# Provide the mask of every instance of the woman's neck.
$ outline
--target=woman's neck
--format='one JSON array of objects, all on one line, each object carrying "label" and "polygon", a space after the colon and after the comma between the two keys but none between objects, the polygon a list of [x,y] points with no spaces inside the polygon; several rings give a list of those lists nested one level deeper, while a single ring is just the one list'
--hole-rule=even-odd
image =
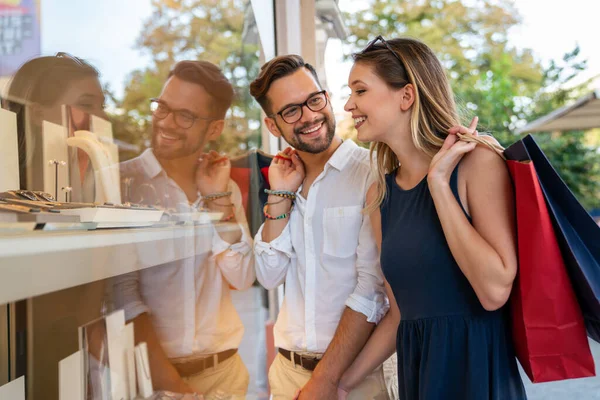
[{"label": "woman's neck", "polygon": [[431,157],[421,150],[416,147],[409,129],[403,132],[397,132],[390,136],[390,140],[386,141],[386,143],[398,158],[400,165],[397,175],[397,179],[411,187],[415,185],[419,182],[427,175],[431,161]]}]

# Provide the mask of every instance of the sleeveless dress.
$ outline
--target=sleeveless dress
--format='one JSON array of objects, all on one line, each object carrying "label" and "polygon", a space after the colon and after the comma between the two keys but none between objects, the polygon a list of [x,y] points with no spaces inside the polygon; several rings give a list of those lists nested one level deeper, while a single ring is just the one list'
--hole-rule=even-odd
[{"label": "sleeveless dress", "polygon": [[[381,265],[384,274],[392,289],[401,313],[401,320],[397,334],[399,396],[401,400],[526,400],[525,390],[518,371],[505,308],[490,312],[482,307],[474,291],[453,257],[444,235],[425,177],[418,185],[409,190],[402,190],[395,181],[396,171],[386,176],[387,195],[381,206],[382,233]],[[451,175],[450,187],[460,205],[457,188],[457,167]]]}]

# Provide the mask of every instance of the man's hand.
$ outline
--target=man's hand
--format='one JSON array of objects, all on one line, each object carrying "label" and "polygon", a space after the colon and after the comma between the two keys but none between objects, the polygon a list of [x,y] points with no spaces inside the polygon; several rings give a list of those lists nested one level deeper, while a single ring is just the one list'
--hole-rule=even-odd
[{"label": "man's hand", "polygon": [[338,400],[338,388],[336,384],[332,382],[325,379],[321,379],[317,377],[312,377],[308,382],[301,390],[298,400]]},{"label": "man's hand", "polygon": [[344,389],[340,387],[339,386],[337,391],[338,395],[338,400],[345,400],[348,398],[349,394],[349,392]]},{"label": "man's hand", "polygon": [[270,187],[274,190],[278,190],[296,192],[304,180],[305,174],[304,165],[295,151],[291,147],[287,147],[282,153],[286,155],[289,159],[281,157],[274,157],[269,168],[269,179]]},{"label": "man's hand", "polygon": [[228,183],[230,178],[231,166],[230,160],[225,156],[221,155],[215,151],[211,151],[210,153],[203,153],[198,160],[198,166],[196,172],[196,184],[199,191],[204,196],[216,193],[221,193],[227,191]]}]

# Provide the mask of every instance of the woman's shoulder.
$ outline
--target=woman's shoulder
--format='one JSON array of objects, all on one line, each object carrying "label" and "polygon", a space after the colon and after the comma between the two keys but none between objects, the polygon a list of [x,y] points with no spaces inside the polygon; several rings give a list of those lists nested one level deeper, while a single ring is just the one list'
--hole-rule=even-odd
[{"label": "woman's shoulder", "polygon": [[[461,170],[466,172],[466,177],[473,176],[477,176],[491,172],[494,172],[499,169],[506,170],[506,163],[494,150],[482,144],[478,144],[475,149],[465,155],[461,163]],[[499,142],[491,136],[487,135],[481,135],[480,138],[495,145],[499,145]]]}]

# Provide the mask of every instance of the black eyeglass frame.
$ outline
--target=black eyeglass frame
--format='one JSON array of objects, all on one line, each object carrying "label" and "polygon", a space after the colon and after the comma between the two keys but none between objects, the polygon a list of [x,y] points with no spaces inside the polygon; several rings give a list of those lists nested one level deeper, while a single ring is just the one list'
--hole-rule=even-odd
[{"label": "black eyeglass frame", "polygon": [[[189,129],[194,125],[197,120],[201,120],[210,121],[218,120],[218,118],[203,117],[196,115],[192,113],[188,110],[177,109],[173,109],[167,105],[164,101],[158,98],[150,98],[150,108],[152,115],[161,120],[167,118],[169,114],[173,113],[174,121],[180,128],[185,129]],[[184,126],[187,124],[181,124],[177,115],[181,115],[181,112],[190,113],[192,114],[192,120],[189,126]],[[167,113],[162,117],[156,114],[156,110],[152,110],[153,104],[157,104],[157,108],[159,106],[166,108]]]},{"label": "black eyeglass frame", "polygon": [[[310,111],[317,112],[323,110],[329,103],[328,95],[326,90],[321,90],[321,91],[314,93],[307,98],[303,103],[293,104],[288,105],[280,111],[269,116],[274,119],[277,115],[281,117],[283,121],[289,124],[293,124],[297,122],[302,118],[304,106],[306,106]],[[292,122],[288,122],[282,114],[291,107],[300,107],[300,112],[299,117]],[[309,106],[308,103],[310,100],[317,96],[320,96],[323,95],[325,99],[324,105],[318,109],[314,109]]]}]

